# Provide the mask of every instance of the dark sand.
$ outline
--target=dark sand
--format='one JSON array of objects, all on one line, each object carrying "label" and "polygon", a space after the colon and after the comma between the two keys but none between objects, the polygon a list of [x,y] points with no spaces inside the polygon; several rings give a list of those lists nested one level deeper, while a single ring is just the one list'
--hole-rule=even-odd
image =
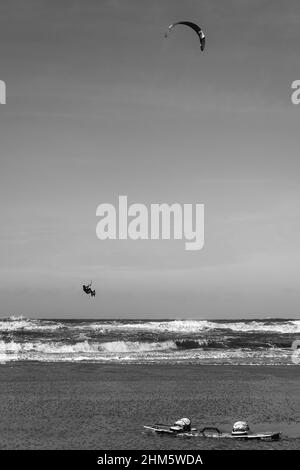
[{"label": "dark sand", "polygon": [[[131,365],[12,363],[0,366],[0,449],[194,449],[270,448],[283,449],[300,449],[300,366],[280,367],[243,366]],[[239,419],[247,419],[254,431],[281,430],[284,434],[283,440],[275,443],[257,442],[239,442],[227,440],[155,436],[143,431],[142,425],[161,421],[168,423],[183,416],[192,417],[195,426],[216,425],[225,431],[229,431],[232,423]]]}]

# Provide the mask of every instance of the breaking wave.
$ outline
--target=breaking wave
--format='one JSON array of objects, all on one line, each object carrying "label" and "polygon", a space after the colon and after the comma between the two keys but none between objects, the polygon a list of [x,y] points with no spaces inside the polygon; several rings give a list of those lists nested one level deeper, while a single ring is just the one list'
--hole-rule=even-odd
[{"label": "breaking wave", "polygon": [[55,330],[63,328],[63,324],[56,322],[44,320],[38,320],[28,319],[21,316],[17,317],[18,316],[12,316],[7,319],[0,321],[0,331],[15,331],[22,330],[26,331],[41,330]]},{"label": "breaking wave", "polygon": [[96,353],[100,351],[111,353],[125,353],[129,352],[134,353],[141,353],[151,351],[164,351],[180,349],[194,349],[199,348],[207,342],[203,341],[182,341],[179,340],[175,341],[149,342],[119,341],[115,341],[99,343],[94,343],[86,341],[78,342],[74,344],[68,344],[56,342],[30,342],[0,341],[0,354],[35,352],[39,352],[47,354],[57,354],[66,353],[70,354],[75,353]]},{"label": "breaking wave", "polygon": [[158,321],[133,321],[129,322],[123,321],[77,321],[73,323],[62,320],[61,321],[41,320],[28,319],[23,317],[12,317],[0,321],[0,331],[12,331],[23,330],[27,331],[34,330],[57,330],[63,328],[67,329],[92,330],[105,333],[111,331],[142,331],[174,333],[198,333],[213,330],[229,330],[239,332],[275,332],[285,334],[291,334],[300,333],[300,320],[277,320],[233,321],[184,320]]},{"label": "breaking wave", "polygon": [[44,361],[87,361],[106,362],[118,360],[128,362],[166,362],[224,363],[241,364],[245,359],[264,364],[274,361],[291,364],[291,345],[300,332],[300,320],[277,320],[273,319],[259,320],[166,320],[162,321],[120,320],[111,321],[107,320],[98,321],[92,320],[47,320],[29,319],[22,317],[11,317],[0,320],[0,362],[31,360]]},{"label": "breaking wave", "polygon": [[239,321],[235,322],[222,322],[201,320],[197,321],[185,320],[171,320],[173,321],[136,322],[128,323],[118,322],[106,323],[96,322],[89,325],[83,325],[78,328],[90,328],[96,330],[104,331],[102,332],[121,330],[136,331],[169,332],[178,333],[197,333],[212,330],[226,330],[246,332],[275,332],[285,334],[296,333],[300,333],[300,320],[287,321],[280,323],[268,321],[257,321],[243,322]]}]

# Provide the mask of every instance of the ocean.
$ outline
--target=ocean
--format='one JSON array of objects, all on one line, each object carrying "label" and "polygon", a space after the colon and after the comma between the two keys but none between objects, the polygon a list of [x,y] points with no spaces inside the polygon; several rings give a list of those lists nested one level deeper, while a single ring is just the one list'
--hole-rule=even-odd
[{"label": "ocean", "polygon": [[191,364],[224,365],[294,365],[292,343],[300,338],[300,320],[272,319],[254,320],[119,320],[48,319],[43,320],[18,317],[10,317],[0,320],[0,363],[7,363],[16,361],[109,363],[140,364]]}]

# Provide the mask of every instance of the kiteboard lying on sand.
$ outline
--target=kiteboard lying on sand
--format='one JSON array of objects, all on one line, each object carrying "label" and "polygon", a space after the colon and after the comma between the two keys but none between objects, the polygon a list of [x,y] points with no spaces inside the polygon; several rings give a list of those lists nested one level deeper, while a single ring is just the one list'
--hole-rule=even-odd
[{"label": "kiteboard lying on sand", "polygon": [[226,433],[221,432],[218,428],[212,427],[206,427],[201,430],[197,430],[195,427],[188,431],[179,432],[171,430],[169,426],[156,424],[152,426],[142,426],[146,429],[154,432],[158,434],[165,434],[175,436],[191,437],[226,438],[236,439],[251,440],[266,440],[275,441],[280,439],[281,434],[280,432],[274,433],[252,433],[240,435],[236,434]]}]

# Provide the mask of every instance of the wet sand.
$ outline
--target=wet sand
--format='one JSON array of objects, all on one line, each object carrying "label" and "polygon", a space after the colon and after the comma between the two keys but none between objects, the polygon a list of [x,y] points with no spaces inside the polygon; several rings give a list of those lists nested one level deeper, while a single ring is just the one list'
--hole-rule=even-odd
[{"label": "wet sand", "polygon": [[[147,365],[24,363],[0,364],[0,449],[211,449],[257,448],[300,449],[300,366],[274,366],[268,367],[252,366]],[[142,425],[157,422],[171,423],[182,416],[192,417],[194,426],[214,425],[228,432],[233,422],[239,419],[247,419],[253,431],[283,431],[283,439],[277,443],[257,442],[237,442],[232,440],[175,438],[154,435],[143,430]]]}]

